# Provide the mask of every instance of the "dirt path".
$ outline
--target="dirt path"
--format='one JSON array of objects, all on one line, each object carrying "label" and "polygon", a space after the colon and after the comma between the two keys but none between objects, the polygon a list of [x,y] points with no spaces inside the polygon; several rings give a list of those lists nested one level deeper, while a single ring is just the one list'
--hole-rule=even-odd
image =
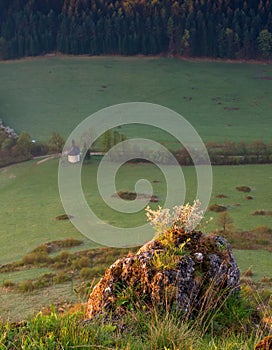
[{"label": "dirt path", "polygon": [[[59,158],[61,156],[58,154],[55,154],[51,155],[45,158],[43,158],[35,163],[37,164],[35,165],[39,165],[51,159]],[[35,159],[37,159],[36,157]]]}]

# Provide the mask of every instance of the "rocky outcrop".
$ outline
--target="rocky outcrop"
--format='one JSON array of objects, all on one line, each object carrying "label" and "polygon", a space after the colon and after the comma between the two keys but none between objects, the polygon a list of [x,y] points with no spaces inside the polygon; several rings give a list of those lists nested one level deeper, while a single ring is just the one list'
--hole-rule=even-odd
[{"label": "rocky outcrop", "polygon": [[6,134],[8,138],[17,139],[18,137],[18,136],[14,130],[15,129],[10,128],[9,126],[5,126],[3,123],[2,119],[0,119],[0,131],[2,131]]},{"label": "rocky outcrop", "polygon": [[133,304],[140,306],[144,305],[146,309],[159,305],[163,307],[175,307],[190,317],[202,310],[221,301],[226,296],[239,290],[240,273],[229,244],[225,238],[214,235],[207,235],[195,231],[187,233],[182,229],[168,232],[142,246],[136,254],[131,254],[126,257],[119,259],[106,270],[105,274],[91,292],[88,302],[88,319],[100,314],[110,314],[114,317],[120,318]]}]

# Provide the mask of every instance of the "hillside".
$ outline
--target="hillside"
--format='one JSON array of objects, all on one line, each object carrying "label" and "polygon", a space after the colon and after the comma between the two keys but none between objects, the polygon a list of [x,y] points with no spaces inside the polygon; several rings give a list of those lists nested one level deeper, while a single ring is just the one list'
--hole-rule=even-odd
[{"label": "hillside", "polygon": [[[60,57],[56,56],[5,62],[0,62],[1,85],[0,90],[0,116],[5,124],[15,129],[18,134],[26,130],[36,141],[47,141],[54,130],[66,138],[75,127],[85,118],[103,108],[116,104],[134,101],[155,103],[169,108],[179,113],[192,124],[205,142],[230,140],[236,142],[241,141],[250,142],[254,140],[271,141],[271,100],[270,95],[272,80],[272,66],[268,64],[248,64],[220,62],[186,61],[173,58],[143,57]],[[120,131],[128,137],[139,136],[149,138],[151,134],[150,129],[144,130],[140,125],[131,129],[125,124]],[[169,135],[152,130],[152,139],[162,142],[169,142]]]}]

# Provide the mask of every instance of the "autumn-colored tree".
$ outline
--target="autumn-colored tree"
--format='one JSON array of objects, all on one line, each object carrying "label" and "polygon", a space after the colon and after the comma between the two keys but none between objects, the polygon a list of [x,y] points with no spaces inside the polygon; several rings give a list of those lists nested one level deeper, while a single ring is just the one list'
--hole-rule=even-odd
[{"label": "autumn-colored tree", "polygon": [[219,213],[216,224],[218,224],[217,225],[224,235],[228,232],[232,231],[234,227],[233,226],[233,219],[231,215],[226,211]]},{"label": "autumn-colored tree", "polygon": [[53,132],[49,140],[50,151],[53,152],[62,152],[63,147],[65,143],[64,139],[63,138],[59,133],[55,132]]}]

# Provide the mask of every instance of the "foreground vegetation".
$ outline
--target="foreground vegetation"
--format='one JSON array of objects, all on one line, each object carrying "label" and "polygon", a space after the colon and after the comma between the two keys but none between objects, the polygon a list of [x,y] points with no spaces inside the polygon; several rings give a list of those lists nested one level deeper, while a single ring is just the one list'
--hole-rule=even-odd
[{"label": "foreground vegetation", "polygon": [[224,311],[228,310],[227,318],[223,319],[221,314],[215,314],[209,331],[203,334],[203,324],[200,317],[194,321],[185,323],[179,320],[179,316],[175,311],[171,312],[156,310],[149,314],[142,311],[132,310],[130,314],[124,321],[117,324],[112,321],[95,320],[91,322],[84,322],[84,310],[74,308],[73,312],[62,315],[58,315],[53,308],[52,312],[48,315],[39,314],[30,320],[13,323],[0,324],[0,346],[4,349],[61,349],[83,349],[87,348],[100,349],[125,349],[129,350],[150,349],[158,350],[167,349],[176,350],[181,349],[188,350],[193,349],[204,350],[208,349],[233,350],[252,350],[257,341],[267,333],[261,328],[253,330],[240,322],[248,322],[253,309],[249,311],[245,308],[249,306],[244,299],[242,301],[226,305]]},{"label": "foreground vegetation", "polygon": [[[23,305],[26,309],[27,296],[33,294],[38,289],[45,289],[49,286],[73,280],[74,291],[78,296],[78,302],[74,301],[48,304],[40,312],[33,316],[26,315],[20,317],[17,312],[16,317],[10,314],[7,321],[1,309],[0,330],[0,347],[4,349],[69,349],[77,348],[82,350],[86,347],[112,349],[204,349],[251,349],[261,339],[270,333],[272,304],[271,295],[272,279],[267,279],[257,283],[251,280],[248,271],[242,279],[241,290],[230,290],[226,293],[213,294],[214,282],[211,278],[210,285],[206,285],[202,301],[201,312],[193,307],[186,313],[177,310],[171,301],[175,296],[166,293],[160,305],[153,306],[133,289],[125,286],[115,295],[116,312],[96,316],[92,319],[86,319],[87,312],[85,302],[99,275],[119,256],[124,256],[125,250],[115,249],[103,249],[71,253],[63,250],[80,245],[82,242],[72,239],[49,242],[37,247],[20,261],[2,266],[1,271],[3,275],[23,270],[46,266],[59,272],[47,273],[33,280],[22,281],[16,284],[11,280],[3,280],[1,296],[5,288],[11,297],[16,298],[16,304],[20,300],[14,291],[24,294]],[[171,250],[166,234],[159,238],[169,245],[172,262],[180,250]],[[89,282],[78,284],[82,279]],[[210,298],[210,293],[215,296]],[[132,252],[128,252],[130,258]]]},{"label": "foreground vegetation", "polygon": [[235,294],[226,300],[221,300],[220,305],[214,306],[214,300],[209,301],[205,310],[193,317],[184,319],[183,315],[173,308],[160,309],[160,307],[155,307],[147,312],[143,300],[137,300],[129,293],[120,295],[120,306],[125,303],[129,312],[120,319],[116,320],[109,315],[105,318],[99,316],[92,320],[86,320],[86,312],[84,303],[65,304],[56,306],[54,304],[44,309],[36,315],[27,319],[23,318],[19,321],[0,321],[0,346],[4,349],[74,349],[94,348],[111,349],[149,349],[166,350],[190,349],[251,350],[258,341],[268,335],[271,324],[271,290],[258,288],[251,282],[245,282],[242,286],[239,298]]}]

